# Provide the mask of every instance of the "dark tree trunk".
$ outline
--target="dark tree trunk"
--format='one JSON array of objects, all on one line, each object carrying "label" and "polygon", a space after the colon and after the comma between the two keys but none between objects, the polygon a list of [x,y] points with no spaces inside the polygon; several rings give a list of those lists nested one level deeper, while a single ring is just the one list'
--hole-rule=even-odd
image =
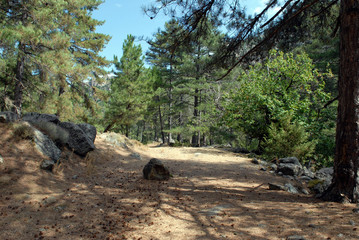
[{"label": "dark tree trunk", "polygon": [[[25,57],[23,56],[19,56],[16,67],[16,78],[14,96],[14,106],[13,111],[16,112],[19,117],[21,116],[22,106],[23,100],[24,80],[24,71]],[[23,46],[21,42],[19,45],[19,49],[23,50],[24,47]]]},{"label": "dark tree trunk", "polygon": [[130,128],[129,125],[126,125],[125,128],[125,135],[128,139],[129,137],[129,132]]},{"label": "dark tree trunk", "polygon": [[[195,89],[194,102],[194,109],[193,116],[195,121],[194,125],[197,126],[198,117],[199,113],[198,112],[199,98],[198,93],[199,95],[199,89],[197,88]],[[192,145],[193,147],[197,147],[199,146],[198,141],[199,141],[199,137],[195,131],[192,136]]]},{"label": "dark tree trunk", "polygon": [[116,118],[115,120],[114,120],[105,128],[104,132],[107,132],[116,124],[117,120]]},{"label": "dark tree trunk", "polygon": [[339,95],[338,115],[337,119],[336,140],[336,148],[334,164],[334,173],[332,183],[322,197],[323,199],[333,201],[348,202],[359,202],[359,179],[358,174],[359,152],[359,73],[359,1],[341,0],[340,21],[340,72],[338,85]]},{"label": "dark tree trunk", "polygon": [[[169,85],[168,95],[169,101],[169,108],[168,123],[168,127],[169,131],[171,131],[172,127],[172,116],[173,98],[173,93],[172,95],[173,88],[172,83],[173,71],[172,60],[172,56],[171,58],[170,68]],[[170,142],[172,139],[172,134],[171,132],[168,132],[168,136],[167,143],[170,144]]]},{"label": "dark tree trunk", "polygon": [[[162,143],[165,143],[165,135],[163,129],[164,128],[163,125],[163,121],[161,111],[161,107],[159,104],[158,109],[160,124],[160,128],[162,139]],[[158,96],[158,100],[159,102],[159,98]]]}]

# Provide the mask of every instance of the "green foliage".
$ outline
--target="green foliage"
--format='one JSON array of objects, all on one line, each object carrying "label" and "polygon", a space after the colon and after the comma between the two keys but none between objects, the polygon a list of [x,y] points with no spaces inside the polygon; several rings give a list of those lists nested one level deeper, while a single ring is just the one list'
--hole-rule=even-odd
[{"label": "green foliage", "polygon": [[[74,120],[82,120],[89,115],[88,108],[93,115],[94,111],[93,102],[89,97],[91,93],[87,81],[99,81],[101,76],[105,74],[103,67],[109,65],[108,61],[98,54],[109,40],[109,36],[95,32],[96,27],[103,24],[103,22],[93,19],[90,14],[103,2],[98,0],[68,1],[59,1],[53,0],[45,1],[35,0],[33,1],[2,1],[1,5],[2,9],[0,13],[0,40],[1,44],[0,49],[0,79],[0,91],[13,101],[17,108],[21,109],[22,104],[25,111],[37,111],[57,114],[62,117]],[[4,101],[5,97],[0,99],[2,110],[6,107]]]},{"label": "green foliage", "polygon": [[325,93],[322,75],[315,70],[311,61],[305,53],[294,55],[291,53],[285,54],[281,52],[277,52],[273,50],[266,62],[257,64],[248,70],[241,73],[237,86],[229,95],[225,107],[224,121],[226,125],[243,132],[251,138],[258,139],[259,143],[258,149],[262,151],[262,145],[266,137],[268,137],[271,124],[279,121],[289,115],[293,117],[292,122],[301,122],[306,131],[317,119],[319,109],[330,99],[330,94]]},{"label": "green foliage", "polygon": [[290,156],[294,156],[298,158],[302,163],[306,162],[312,155],[314,151],[315,144],[313,141],[309,141],[309,135],[306,131],[304,127],[297,121],[291,121],[291,117],[287,116],[281,119],[276,123],[272,123],[269,129],[268,133],[268,137],[265,138],[264,151],[266,157],[270,160],[277,159]]},{"label": "green foliage", "polygon": [[19,139],[33,140],[34,138],[34,131],[31,126],[27,123],[15,123],[13,124],[12,125],[13,130],[12,134],[14,138]]},{"label": "green foliage", "polygon": [[115,64],[117,71],[115,77],[110,80],[111,86],[109,93],[109,100],[106,109],[105,115],[109,124],[113,123],[114,129],[118,131],[122,126],[126,126],[127,129],[138,121],[142,119],[147,108],[147,104],[151,98],[152,86],[151,78],[146,78],[151,74],[143,68],[144,65],[141,46],[134,44],[135,37],[128,35],[123,45],[123,55],[119,62],[115,56]]}]

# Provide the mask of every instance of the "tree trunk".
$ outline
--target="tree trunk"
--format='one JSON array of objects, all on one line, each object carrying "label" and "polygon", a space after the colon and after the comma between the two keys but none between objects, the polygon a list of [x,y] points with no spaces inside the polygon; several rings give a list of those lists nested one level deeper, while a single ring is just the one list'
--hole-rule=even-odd
[{"label": "tree trunk", "polygon": [[60,84],[58,94],[58,98],[56,115],[60,118],[62,114],[63,110],[64,101],[64,97],[63,94],[65,93],[66,79],[66,75],[65,77],[62,73],[59,77]]},{"label": "tree trunk", "polygon": [[[170,68],[169,85],[168,95],[169,99],[169,108],[168,123],[168,127],[169,131],[171,131],[172,127],[172,114],[173,100],[173,96],[172,92],[173,90],[172,83],[173,71],[172,60],[172,56],[171,58]],[[169,145],[172,139],[172,134],[171,132],[168,132],[168,138],[167,142]]]},{"label": "tree trunk", "polygon": [[[16,80],[15,84],[14,101],[14,106],[13,111],[16,112],[19,117],[21,116],[22,107],[23,99],[24,79],[24,72],[25,56],[19,56],[16,67]],[[23,48],[24,48],[22,43],[19,44],[19,49],[23,50]]]},{"label": "tree trunk", "polygon": [[359,1],[341,0],[340,13],[340,69],[338,86],[339,94],[339,99],[337,123],[336,136],[336,148],[334,164],[334,172],[331,185],[323,195],[322,198],[326,200],[344,202],[359,202],[359,179],[358,175],[359,155],[359,61]]},{"label": "tree trunk", "polygon": [[[162,143],[165,143],[165,135],[163,129],[163,122],[161,112],[161,107],[159,104],[158,109],[160,124],[160,128],[162,139]],[[158,96],[158,100],[159,102],[159,98]]]},{"label": "tree trunk", "polygon": [[[194,125],[197,126],[198,116],[198,112],[199,96],[198,98],[199,89],[197,88],[195,89],[194,104],[194,109],[193,116],[195,121]],[[192,136],[192,145],[193,147],[197,147],[199,146],[198,143],[199,137],[195,131]]]}]

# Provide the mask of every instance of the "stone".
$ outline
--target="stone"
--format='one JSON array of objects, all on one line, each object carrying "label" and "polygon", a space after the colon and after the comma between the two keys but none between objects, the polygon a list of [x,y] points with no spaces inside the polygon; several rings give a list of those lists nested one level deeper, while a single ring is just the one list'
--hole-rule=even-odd
[{"label": "stone", "polygon": [[48,156],[53,163],[57,163],[61,155],[61,151],[49,137],[38,130],[30,124],[28,123],[24,123],[27,124],[33,129],[34,135],[35,148],[40,151],[40,152],[46,156]]},{"label": "stone", "polygon": [[354,214],[355,213],[359,213],[359,208],[356,208],[352,210]]},{"label": "stone", "polygon": [[97,133],[97,129],[93,125],[86,123],[80,123],[82,124],[77,124],[84,132],[89,138],[92,142],[95,142],[96,137]]},{"label": "stone", "polygon": [[306,240],[306,238],[302,236],[298,235],[295,235],[287,237],[287,240]]},{"label": "stone", "polygon": [[3,164],[4,162],[4,160],[2,156],[0,154],[0,164]]},{"label": "stone", "polygon": [[305,167],[302,168],[303,171],[302,175],[307,177],[311,179],[314,179],[315,178],[315,174],[309,169]]},{"label": "stone", "polygon": [[296,164],[290,163],[279,163],[277,167],[277,172],[282,172],[283,175],[295,176],[299,176],[301,174],[302,168],[301,166]]},{"label": "stone", "polygon": [[292,164],[301,166],[301,165],[299,161],[296,157],[289,157],[285,158],[282,158],[278,160],[278,163],[281,164]]},{"label": "stone", "polygon": [[277,165],[275,164],[271,164],[270,168],[274,171],[277,171]]},{"label": "stone", "polygon": [[60,122],[58,125],[64,129],[68,131],[69,134],[67,143],[68,147],[72,150],[77,154],[81,156],[84,156],[89,152],[95,149],[95,147],[94,143],[82,129],[76,124],[69,122]]},{"label": "stone", "polygon": [[168,168],[164,166],[164,164],[159,159],[153,158],[144,166],[143,171],[143,175],[145,179],[152,180],[167,180],[170,178],[170,174]]},{"label": "stone", "polygon": [[15,122],[16,121],[19,119],[17,114],[13,112],[9,111],[3,111],[5,112],[0,112],[0,122],[3,123]]},{"label": "stone", "polygon": [[254,158],[250,161],[254,164],[258,164],[256,165],[260,164],[260,160],[256,159],[258,158]]},{"label": "stone", "polygon": [[315,177],[319,179],[323,179],[331,181],[333,173],[333,168],[331,167],[327,168],[323,168],[319,170],[315,173]]},{"label": "stone", "polygon": [[278,191],[283,190],[287,190],[282,186],[277,184],[269,183],[268,184],[269,190],[274,190]]},{"label": "stone", "polygon": [[34,112],[29,112],[31,113],[27,113],[22,116],[22,120],[25,121],[36,124],[36,122],[50,122],[56,124],[57,124],[61,121],[59,119],[56,115],[50,114],[42,114]]},{"label": "stone", "polygon": [[40,168],[44,170],[51,171],[52,171],[55,164],[56,163],[52,160],[46,159],[42,161],[40,165]]},{"label": "stone", "polygon": [[297,189],[291,184],[290,183],[286,183],[284,186],[287,192],[294,194],[298,194],[299,193]]}]

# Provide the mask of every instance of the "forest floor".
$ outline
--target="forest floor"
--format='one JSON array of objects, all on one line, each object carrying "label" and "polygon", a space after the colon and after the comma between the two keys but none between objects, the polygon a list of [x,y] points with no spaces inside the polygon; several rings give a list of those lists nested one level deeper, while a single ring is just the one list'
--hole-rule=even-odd
[{"label": "forest floor", "polygon": [[[297,235],[310,239],[359,239],[359,214],[352,211],[357,205],[323,202],[310,195],[300,195],[268,190],[268,183],[284,183],[288,180],[260,170],[258,165],[251,164],[250,160],[244,156],[216,148],[160,147],[154,145],[144,146],[134,143],[121,148],[105,141],[105,135],[99,135],[96,140],[96,149],[86,158],[81,158],[69,152],[63,154],[61,164],[55,168],[53,173],[39,169],[39,163],[44,157],[35,151],[32,142],[14,139],[6,125],[0,123],[0,154],[5,162],[0,165],[0,239],[20,240],[25,239],[84,239],[160,239],[184,239],[188,240],[213,239],[284,239]],[[174,177],[167,181],[149,181],[143,179],[142,170],[145,164],[153,157],[162,160]]]}]

